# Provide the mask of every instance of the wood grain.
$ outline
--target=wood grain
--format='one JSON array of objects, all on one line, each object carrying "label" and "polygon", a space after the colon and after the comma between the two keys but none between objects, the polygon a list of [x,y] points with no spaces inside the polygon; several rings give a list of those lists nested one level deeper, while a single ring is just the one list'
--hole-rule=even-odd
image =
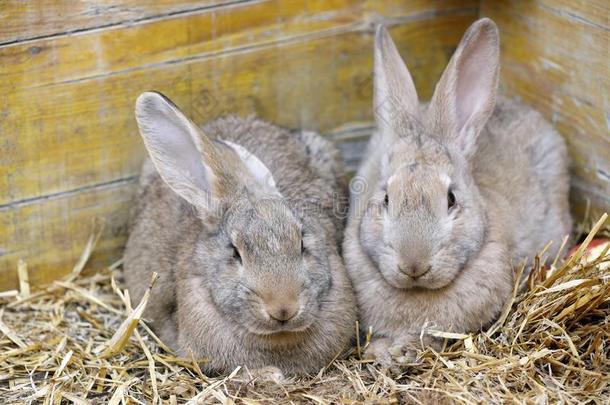
[{"label": "wood grain", "polygon": [[108,0],[103,8],[95,1],[42,0],[35,2],[8,0],[0,3],[0,250],[0,289],[16,287],[16,265],[19,257],[27,260],[33,284],[45,283],[71,270],[90,234],[93,218],[105,218],[107,226],[93,259],[94,266],[109,264],[119,258],[126,235],[126,219],[143,152],[133,118],[133,100],[144,90],[157,89],[171,96],[194,120],[202,122],[227,113],[256,114],[282,125],[321,130],[337,142],[352,170],[372,128],[372,34],[375,23],[387,23],[411,71],[422,98],[427,98],[467,26],[480,14],[495,18],[502,34],[502,79],[504,91],[538,108],[568,140],[573,161],[573,199],[576,214],[582,215],[587,200],[593,205],[593,215],[610,208],[610,105],[608,1],[526,0],[510,1],[296,0],[206,1],[184,0]]},{"label": "wood grain", "polygon": [[506,93],[520,98],[541,111],[554,125],[567,140],[572,160],[572,197],[575,214],[583,216],[588,199],[592,208],[591,215],[595,217],[610,209],[610,25],[610,3],[605,0],[577,1],[561,0],[487,1],[481,2],[481,13],[494,19],[500,27],[502,54],[502,82]]},{"label": "wood grain", "polygon": [[97,0],[38,0],[34,1],[12,0],[3,0],[0,4],[0,44],[35,39],[47,36],[66,34],[96,28],[148,20],[165,16],[180,14],[202,10],[216,6],[242,2],[237,0],[106,0],[102,2]]},{"label": "wood grain", "polygon": [[[151,88],[165,92],[195,120],[201,122],[229,113],[255,114],[282,125],[332,132],[352,122],[371,121],[372,49],[373,26],[377,22],[386,22],[408,62],[422,96],[428,95],[465,28],[476,18],[477,2],[449,1],[445,2],[384,0],[356,1],[268,1],[247,2],[153,18],[134,24],[126,24],[72,34],[63,34],[0,46],[0,90],[4,96],[0,101],[0,169],[0,289],[14,286],[17,259],[23,258],[28,262],[33,283],[46,282],[70,270],[87,239],[93,217],[106,218],[109,225],[96,252],[95,264],[108,264],[120,257],[130,197],[144,152],[133,120],[133,103],[138,94]],[[343,143],[362,142],[362,136],[358,140],[344,138]]]},{"label": "wood grain", "polygon": [[91,258],[92,268],[108,265],[119,258],[127,233],[127,224],[130,202],[135,189],[135,179],[127,179],[106,185],[52,197],[31,203],[23,203],[8,209],[0,209],[0,286],[0,290],[15,288],[18,284],[16,267],[18,258],[24,258],[28,264],[30,282],[34,287],[38,287],[69,272],[76,263],[84,248],[90,235],[94,232],[96,223],[104,222],[103,234]]},{"label": "wood grain", "polygon": [[[3,148],[12,152],[0,158],[9,175],[0,179],[0,205],[114,180],[137,172],[137,158],[130,158],[137,141],[134,137],[133,101],[142,90],[155,89],[166,91],[184,105],[199,105],[197,119],[206,120],[236,108],[239,113],[261,113],[253,103],[270,103],[279,98],[287,100],[269,119],[291,126],[315,123],[327,128],[343,123],[320,122],[310,110],[322,107],[321,96],[328,100],[327,114],[334,114],[333,109],[352,110],[350,103],[362,104],[364,94],[352,101],[345,99],[345,92],[362,91],[360,83],[331,82],[339,73],[333,71],[336,65],[348,71],[340,75],[358,76],[363,80],[370,78],[371,33],[372,25],[368,20],[375,11],[371,6],[328,11],[334,2],[309,3],[303,0],[294,0],[291,7],[280,7],[282,0],[231,8],[228,12],[205,13],[126,28],[106,30],[85,35],[36,41],[31,43],[0,47],[0,90],[6,95],[4,108],[0,103],[0,132],[12,135],[5,138]],[[378,8],[392,11],[392,23],[411,27],[409,39],[396,35],[400,43],[411,44],[418,38],[426,39],[420,45],[409,45],[420,52],[411,64],[417,79],[423,83],[429,68],[435,75],[445,62],[446,51],[465,23],[474,17],[470,9],[444,7],[448,17],[436,21],[424,2],[415,2],[416,10],[408,9],[398,15],[396,2],[385,1]],[[314,14],[308,19],[299,13],[306,3]],[[222,93],[237,86],[239,91],[231,94],[231,101]],[[357,61],[346,60],[346,52],[356,55]],[[342,97],[343,106],[331,101],[334,97]],[[344,38],[350,32],[355,44]],[[439,62],[437,67],[430,67],[430,61]],[[285,60],[290,69],[281,69]],[[423,63],[429,64],[423,69],[418,66]]]}]

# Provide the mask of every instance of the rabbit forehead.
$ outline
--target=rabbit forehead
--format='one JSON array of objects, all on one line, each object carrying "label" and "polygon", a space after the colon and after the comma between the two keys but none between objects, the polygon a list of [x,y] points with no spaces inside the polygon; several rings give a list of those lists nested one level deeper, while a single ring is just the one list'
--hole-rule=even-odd
[{"label": "rabbit forehead", "polygon": [[442,144],[431,138],[424,138],[416,145],[398,142],[390,154],[389,174],[386,186],[395,190],[406,190],[417,189],[421,187],[426,188],[430,181],[435,182],[438,180],[445,188],[449,186],[454,170],[453,160],[448,149]]},{"label": "rabbit forehead", "polygon": [[388,153],[389,157],[389,167],[394,171],[406,164],[410,164],[416,162],[422,162],[431,165],[445,166],[450,165],[452,160],[450,151],[447,146],[439,141],[438,137],[428,134],[428,132],[422,131],[410,136],[400,136],[395,139]]},{"label": "rabbit forehead", "polygon": [[388,178],[387,185],[388,192],[391,196],[402,194],[418,194],[426,196],[434,195],[441,191],[446,191],[451,182],[450,172],[434,166],[430,166],[417,162],[404,165]]},{"label": "rabbit forehead", "polygon": [[231,210],[231,217],[227,224],[231,239],[241,247],[250,251],[269,251],[278,252],[294,246],[300,239],[302,226],[301,222],[283,199],[270,197],[254,200],[250,198],[245,198],[235,204],[235,208]]},{"label": "rabbit forehead", "polygon": [[450,167],[440,167],[436,164],[432,165],[426,163],[422,161],[415,161],[401,166],[388,178],[387,185],[388,194],[392,202],[390,205],[394,214],[400,216],[403,211],[410,212],[417,208],[423,208],[427,211],[439,216],[443,214],[446,208],[445,198],[448,189],[452,183],[451,176],[452,172]]}]

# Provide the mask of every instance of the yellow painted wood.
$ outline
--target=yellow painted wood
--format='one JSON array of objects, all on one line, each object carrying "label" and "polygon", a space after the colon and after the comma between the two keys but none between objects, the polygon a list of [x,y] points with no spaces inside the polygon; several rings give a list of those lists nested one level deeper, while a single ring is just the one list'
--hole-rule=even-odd
[{"label": "yellow painted wood", "polygon": [[105,224],[102,235],[91,259],[92,268],[107,265],[119,258],[127,232],[127,223],[130,201],[134,191],[134,179],[126,181],[34,202],[16,205],[7,210],[0,210],[0,290],[14,288],[18,285],[17,272],[17,263],[19,258],[24,258],[28,264],[30,284],[36,288],[70,272],[84,249],[88,239],[95,229],[94,225],[96,220],[104,219]]},{"label": "yellow painted wood", "polygon": [[[243,112],[258,112],[253,102],[269,103],[275,98],[289,95],[295,99],[278,109],[277,114],[289,115],[293,121],[282,121],[292,126],[314,121],[307,110],[325,105],[316,100],[310,104],[297,101],[302,95],[290,89],[302,89],[306,97],[316,98],[323,95],[307,87],[323,88],[315,76],[332,77],[335,63],[346,64],[353,73],[370,77],[370,65],[356,65],[329,45],[324,55],[311,54],[311,59],[294,61],[300,56],[288,54],[283,47],[349,32],[370,32],[374,16],[388,8],[395,23],[416,27],[424,26],[433,16],[427,2],[415,2],[399,14],[397,1],[379,1],[378,11],[372,2],[343,10],[346,1],[337,1],[275,0],[197,14],[130,27],[0,47],[0,91],[7,95],[0,122],[0,132],[9,134],[5,147],[13,152],[2,161],[10,175],[0,180],[0,204],[56,193],[110,181],[136,173],[136,160],[130,158],[135,140],[128,135],[133,132],[132,103],[138,93],[151,88],[162,89],[191,103],[204,103],[205,97],[211,97],[210,103],[218,103],[224,90],[241,84],[244,79],[264,81],[268,86],[247,90],[242,87],[231,103],[203,108],[202,121],[229,111],[237,103]],[[264,49],[264,56],[274,62],[284,58],[294,65],[288,75],[279,69],[270,78],[263,75],[267,60],[258,61],[240,78],[226,74],[240,67],[222,65],[230,54],[260,54]],[[471,20],[473,14],[448,2],[444,5],[446,13],[454,12]],[[371,53],[370,41],[351,48],[369,61]],[[422,30],[423,45],[419,49],[430,54],[438,51],[438,47],[428,45],[434,36],[425,37]],[[318,60],[328,65],[329,72],[320,70]],[[304,6],[314,14],[308,17],[301,14]],[[191,84],[195,80],[202,85],[198,88]],[[338,96],[344,91],[334,86]],[[454,23],[447,28],[457,30]],[[335,95],[326,93],[330,101]]]},{"label": "yellow painted wood", "polygon": [[[274,0],[263,2],[246,2],[237,7],[212,9],[180,16],[162,18],[129,26],[119,26],[83,34],[57,37],[0,47],[0,75],[3,79],[0,86],[9,86],[17,91],[22,87],[35,87],[70,81],[82,81],[114,74],[121,74],[128,70],[141,69],[160,64],[177,63],[188,57],[203,58],[277,42],[330,29],[337,30],[343,25],[359,24],[358,15],[352,8],[343,8],[345,0],[314,1],[298,0],[288,1]],[[311,14],[302,15],[302,9],[307,3]]]},{"label": "yellow painted wood", "polygon": [[163,91],[197,121],[202,122],[227,113],[255,114],[283,125],[329,131],[355,121],[371,121],[372,45],[374,23],[383,22],[392,25],[391,31],[407,60],[423,96],[428,95],[465,28],[476,18],[478,2],[450,1],[445,2],[388,0],[285,1],[269,0],[219,7],[170,16],[162,16],[132,25],[127,24],[73,35],[63,35],[0,46],[0,134],[0,277],[0,289],[15,286],[16,261],[22,257],[29,263],[32,283],[43,283],[71,270],[91,230],[92,217],[106,218],[109,224],[96,252],[96,263],[109,263],[119,257],[126,234],[127,210],[143,153],[133,116],[133,103],[138,94],[151,88]]},{"label": "yellow painted wood", "polygon": [[169,14],[185,13],[203,9],[217,5],[227,4],[236,2],[229,0],[107,0],[102,1],[90,0],[37,0],[33,1],[15,0],[1,0],[0,5],[0,43],[4,43],[72,32],[99,27],[145,20]]},{"label": "yellow painted wood", "polygon": [[[323,13],[322,22],[308,25],[305,17],[297,14],[307,1],[248,3],[242,7],[209,11],[178,18],[171,18],[126,28],[115,28],[89,34],[35,41],[0,48],[0,90],[6,95],[0,132],[13,135],[7,137],[5,147],[12,152],[3,157],[3,165],[10,174],[0,180],[0,204],[48,195],[115,180],[137,172],[138,160],[133,158],[134,142],[133,101],[139,92],[150,88],[163,89],[177,95],[189,93],[188,101],[197,97],[189,86],[190,68],[206,59],[209,69],[197,73],[214,81],[214,60],[220,52],[254,52],[257,47],[266,46],[272,48],[286,39],[309,35],[335,28],[344,22],[326,15],[332,7],[342,6],[343,1],[311,2],[312,13]],[[142,77],[141,81],[132,83],[130,77]]]},{"label": "yellow painted wood", "polygon": [[[278,124],[322,130],[351,143],[366,132],[335,131],[372,120],[372,35],[374,23],[388,23],[424,99],[428,97],[464,30],[479,14],[479,1],[328,0],[190,1],[109,0],[104,8],[89,1],[42,0],[25,9],[24,2],[10,0],[0,3],[0,84],[0,289],[16,287],[17,259],[27,259],[33,284],[41,284],[71,270],[89,235],[93,218],[106,218],[107,226],[92,262],[96,265],[108,264],[119,257],[126,235],[127,212],[143,153],[133,117],[133,101],[143,90],[156,89],[165,92],[200,123],[226,113],[257,114]],[[502,77],[504,90],[540,109],[568,140],[574,164],[573,198],[577,212],[582,213],[585,199],[590,199],[596,212],[610,207],[610,137],[608,128],[609,58],[608,2],[600,1],[537,0],[501,1],[482,0],[480,13],[496,19],[502,34]]]},{"label": "yellow painted wood", "polygon": [[588,199],[591,203],[593,217],[610,208],[610,3],[606,0],[526,0],[508,1],[482,0],[481,5],[481,14],[493,18],[500,27],[502,50],[502,83],[506,92],[520,98],[541,111],[554,125],[567,140],[572,158],[573,188],[572,197],[576,214],[582,215]]}]

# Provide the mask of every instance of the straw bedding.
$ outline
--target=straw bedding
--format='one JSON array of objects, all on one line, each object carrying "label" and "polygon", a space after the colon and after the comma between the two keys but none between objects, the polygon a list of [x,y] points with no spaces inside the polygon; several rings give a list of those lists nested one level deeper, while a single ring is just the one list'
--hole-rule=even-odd
[{"label": "straw bedding", "polygon": [[593,228],[579,250],[568,258],[557,260],[548,269],[536,265],[519,273],[524,274],[512,300],[497,322],[486,330],[468,335],[452,334],[431,330],[425,332],[448,338],[443,352],[422,351],[415,363],[384,370],[358,358],[367,341],[361,341],[314,377],[303,379],[285,379],[281,383],[271,375],[266,377],[252,376],[247,370],[239,369],[227,376],[209,377],[202,374],[195,359],[177,358],[157,340],[141,318],[147,296],[132,311],[128,294],[120,282],[120,263],[94,275],[84,276],[82,271],[95,245],[95,237],[89,240],[83,255],[69,276],[39,291],[29,291],[26,265],[19,263],[20,291],[0,293],[0,403],[219,403],[244,403],[248,404],[284,402],[305,403],[458,403],[505,402],[533,403],[580,402],[607,403],[610,396],[610,261],[609,244],[599,246],[593,253],[585,256],[585,249],[595,234],[604,232],[605,215]]}]

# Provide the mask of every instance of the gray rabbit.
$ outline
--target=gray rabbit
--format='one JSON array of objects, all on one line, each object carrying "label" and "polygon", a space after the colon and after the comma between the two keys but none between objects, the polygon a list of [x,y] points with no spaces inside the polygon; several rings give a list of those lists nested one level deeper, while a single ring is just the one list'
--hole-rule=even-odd
[{"label": "gray rabbit", "polygon": [[144,165],[129,238],[124,257],[125,279],[135,301],[141,298],[153,272],[160,274],[145,315],[162,340],[183,356],[208,359],[202,366],[209,372],[228,372],[241,365],[254,370],[271,366],[289,374],[316,372],[328,363],[348,345],[355,327],[355,300],[344,266],[338,252],[342,237],[343,226],[333,204],[341,201],[345,193],[340,181],[343,171],[334,146],[315,133],[290,131],[256,119],[222,118],[211,122],[201,129],[188,120],[173,103],[156,92],[141,94],[136,103],[136,118],[150,158]]},{"label": "gray rabbit", "polygon": [[[550,239],[555,242],[551,255],[556,252],[563,237],[570,233],[571,225],[568,202],[569,181],[567,152],[563,139],[537,112],[517,102],[496,97],[499,73],[499,37],[495,22],[482,18],[468,29],[439,81],[430,104],[420,104],[410,75],[387,31],[380,27],[375,39],[375,112],[379,130],[372,138],[354,183],[344,246],[346,265],[355,289],[363,326],[372,328],[375,336],[366,354],[382,363],[392,362],[392,354],[414,354],[409,347],[420,346],[422,328],[428,321],[438,329],[461,332],[477,329],[492,322],[499,314],[510,295],[514,284],[513,267],[535,256]],[[423,344],[439,344],[424,334]]]}]

